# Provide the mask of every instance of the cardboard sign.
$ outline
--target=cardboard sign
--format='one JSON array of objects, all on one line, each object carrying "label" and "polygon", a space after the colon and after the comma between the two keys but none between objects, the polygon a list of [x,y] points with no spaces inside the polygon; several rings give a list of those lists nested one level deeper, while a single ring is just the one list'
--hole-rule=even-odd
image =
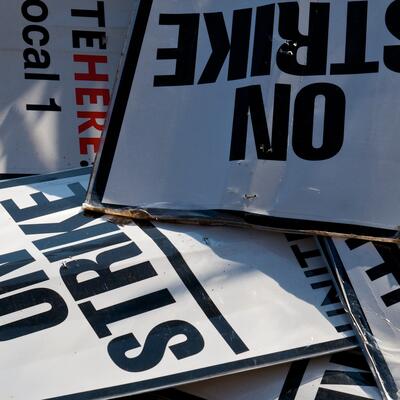
[{"label": "cardboard sign", "polygon": [[[375,383],[374,378],[363,356],[359,350],[337,353],[330,357],[326,356],[317,358],[300,360],[292,363],[261,369],[209,380],[180,387],[178,389],[196,396],[192,399],[215,400],[253,400],[257,399],[280,400],[361,400],[368,399],[381,400],[381,395]],[[160,392],[161,398],[174,400],[182,398],[177,396],[172,392]],[[188,400],[192,400],[189,396]]]},{"label": "cardboard sign", "polygon": [[81,205],[90,172],[85,169],[0,183],[0,382],[2,398],[25,399],[28,391],[31,400],[47,398],[70,399],[98,399],[136,393],[333,352],[354,347],[353,332],[328,275],[324,261],[314,239],[230,228],[152,224],[148,222],[114,221],[82,214]]},{"label": "cardboard sign", "polygon": [[117,68],[126,38],[129,22],[136,11],[138,0],[71,0],[67,1],[51,0],[26,0],[16,1],[0,0],[2,23],[0,27],[1,77],[0,108],[0,174],[27,174],[42,173],[88,165],[92,163],[98,149]]},{"label": "cardboard sign", "polygon": [[400,399],[400,333],[400,251],[398,245],[348,240],[342,240],[320,239],[323,247],[331,262],[331,267],[341,294],[345,306],[348,311],[372,370],[385,398],[390,399]]},{"label": "cardboard sign", "polygon": [[142,0],[110,118],[102,151],[86,207],[121,214],[172,220],[251,224],[294,230],[305,230],[393,238],[400,224],[400,187],[398,183],[399,115],[392,112],[400,91],[398,52],[400,46],[397,19],[399,8],[397,1],[346,1],[304,2],[257,0],[205,2],[198,0]]}]

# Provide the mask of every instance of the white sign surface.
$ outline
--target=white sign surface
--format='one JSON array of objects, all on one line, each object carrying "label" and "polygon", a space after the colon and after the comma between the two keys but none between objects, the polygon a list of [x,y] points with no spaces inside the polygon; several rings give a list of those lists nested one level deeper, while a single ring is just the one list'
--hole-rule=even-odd
[{"label": "white sign surface", "polygon": [[333,269],[346,307],[349,311],[356,330],[362,341],[364,351],[367,356],[383,392],[388,399],[400,399],[400,393],[400,268],[400,251],[398,245],[350,240],[334,240],[334,248],[328,239],[326,249],[330,250]]},{"label": "white sign surface", "polygon": [[141,210],[157,218],[219,220],[224,222],[247,223],[294,229],[304,229],[391,237],[400,223],[400,189],[398,173],[400,142],[398,131],[400,115],[392,111],[400,89],[398,53],[400,33],[397,26],[398,2],[385,0],[360,2],[346,1],[304,2],[260,0],[221,1],[179,0],[174,1],[142,0],[135,26],[109,123],[102,153],[88,204],[99,207]]},{"label": "white sign surface", "polygon": [[36,399],[50,398],[69,399],[91,399],[115,397],[284,362],[334,352],[354,346],[354,336],[328,275],[324,260],[313,239],[230,228],[169,225],[115,221],[83,215],[80,208],[89,176],[87,170],[69,172],[0,183],[0,395],[2,399]]},{"label": "white sign surface", "polygon": [[98,149],[118,65],[126,38],[129,22],[138,5],[138,0],[70,0],[66,1],[52,0],[26,0],[16,1],[0,0],[0,7],[2,22],[0,27],[1,81],[0,104],[0,173],[25,174],[42,173],[88,165],[92,162]]}]

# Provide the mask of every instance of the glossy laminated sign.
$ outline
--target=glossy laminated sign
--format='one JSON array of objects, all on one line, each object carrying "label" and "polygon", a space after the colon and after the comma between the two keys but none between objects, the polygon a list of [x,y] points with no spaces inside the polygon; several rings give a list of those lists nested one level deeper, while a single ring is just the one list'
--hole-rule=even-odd
[{"label": "glossy laminated sign", "polygon": [[0,0],[1,23],[0,27],[1,81],[0,104],[0,174],[38,174],[89,165],[93,162],[98,149],[119,61],[126,39],[129,23],[138,6],[138,0],[26,0],[16,1]]},{"label": "glossy laminated sign", "polygon": [[[176,388],[185,393],[196,397],[186,399],[189,400],[270,400],[382,400],[381,396],[368,365],[360,351],[356,350],[338,353],[333,355],[300,360],[292,363],[250,371],[187,385]],[[183,395],[179,398],[177,393],[172,391],[159,392],[161,398],[174,400],[185,399]],[[152,400],[150,397],[142,400]],[[157,400],[156,393],[153,399]]]},{"label": "glossy laminated sign", "polygon": [[80,206],[85,194],[90,170],[84,169],[62,173],[2,182],[0,186],[0,353],[0,397],[6,399],[41,399],[45,398],[74,399],[110,398],[162,388],[227,374],[354,348],[355,338],[328,274],[328,270],[313,238],[244,230],[240,228],[186,226],[107,218],[83,214]]},{"label": "glossy laminated sign", "polygon": [[399,163],[399,115],[393,108],[398,100],[400,63],[397,56],[400,46],[397,22],[400,11],[399,1],[343,1],[307,2],[261,0],[219,1],[181,0],[141,0],[139,9],[105,133],[104,143],[85,207],[129,216],[179,221],[259,225],[280,229],[345,234],[393,239],[400,223],[400,187],[397,174]]},{"label": "glossy laminated sign", "polygon": [[331,267],[345,307],[348,311],[365,354],[385,399],[400,399],[400,394],[400,254],[399,247],[395,244],[380,243],[355,240],[343,240],[321,239],[322,246],[330,261]]}]

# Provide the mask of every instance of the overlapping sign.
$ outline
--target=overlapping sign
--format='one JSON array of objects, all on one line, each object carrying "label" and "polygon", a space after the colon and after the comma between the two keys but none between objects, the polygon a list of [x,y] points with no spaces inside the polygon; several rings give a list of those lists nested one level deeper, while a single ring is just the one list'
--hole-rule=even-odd
[{"label": "overlapping sign", "polygon": [[91,164],[98,149],[117,68],[126,38],[129,21],[136,11],[138,0],[71,0],[67,1],[51,0],[32,0],[16,1],[0,0],[2,22],[0,27],[1,75],[0,110],[0,174],[29,174],[49,172]]},{"label": "overlapping sign", "polygon": [[321,243],[331,262],[331,266],[345,306],[349,313],[365,353],[385,398],[390,399],[400,399],[400,319],[399,315],[400,307],[400,253],[398,245],[358,241],[360,240],[341,240],[321,239]]},{"label": "overlapping sign", "polygon": [[[359,350],[335,354],[335,355],[297,361],[290,364],[276,366],[195,383],[180,387],[180,390],[189,393],[199,400],[253,400],[257,399],[282,400],[362,400],[370,399],[381,400],[381,396],[366,362]],[[169,399],[174,400],[186,397],[180,396],[172,392],[160,392],[160,395],[164,395]]]},{"label": "overlapping sign", "polygon": [[194,227],[137,222],[115,221],[83,214],[80,207],[88,180],[88,169],[26,178],[0,183],[0,368],[1,398],[14,400],[30,398],[89,399],[117,397],[245,370],[339,351],[354,346],[353,332],[335,291],[326,266],[313,238],[308,238],[222,227]]},{"label": "overlapping sign", "polygon": [[264,225],[268,227],[394,238],[400,222],[400,189],[397,176],[400,141],[398,133],[399,115],[392,112],[400,90],[398,53],[400,33],[396,25],[400,7],[398,1],[340,1],[310,2],[255,0],[234,1],[164,0],[142,0],[109,121],[103,148],[86,206],[115,213],[160,219]]}]

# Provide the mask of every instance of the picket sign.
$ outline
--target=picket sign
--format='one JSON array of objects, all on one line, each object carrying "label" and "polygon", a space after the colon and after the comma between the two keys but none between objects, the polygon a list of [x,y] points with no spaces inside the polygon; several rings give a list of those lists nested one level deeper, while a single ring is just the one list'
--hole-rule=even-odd
[{"label": "picket sign", "polygon": [[[334,355],[302,360],[287,364],[255,370],[187,385],[177,388],[181,391],[197,396],[186,400],[253,400],[257,399],[280,400],[358,400],[370,399],[381,400],[382,398],[367,364],[359,349],[335,354]],[[159,393],[159,399],[184,400],[184,396],[179,397],[179,393],[167,390]]]},{"label": "picket sign", "polygon": [[270,228],[359,236],[395,240],[400,222],[400,187],[398,177],[400,138],[398,131],[400,114],[392,110],[398,101],[400,64],[398,59],[400,31],[397,22],[400,12],[400,0],[364,1],[307,1],[237,0],[204,1],[196,0],[141,0],[124,64],[119,77],[102,147],[85,207],[89,209],[129,216],[174,221],[266,226]]},{"label": "picket sign", "polygon": [[0,106],[0,174],[32,174],[50,172],[92,164],[98,148],[117,68],[126,38],[129,21],[137,10],[138,0],[71,0],[67,1],[51,0],[26,0],[16,1],[0,0],[2,22],[0,27],[1,79]]},{"label": "picket sign", "polygon": [[314,239],[238,228],[188,226],[119,220],[83,214],[80,206],[84,197],[90,170],[85,169],[0,182],[0,398],[5,399],[39,399],[94,399],[115,397],[173,386],[189,382],[340,351],[355,347],[355,337],[328,274],[325,262]]},{"label": "picket sign", "polygon": [[321,246],[330,263],[330,267],[344,305],[348,312],[372,371],[385,399],[400,399],[400,393],[400,248],[395,244],[367,242],[353,239],[345,240],[320,239]]}]

